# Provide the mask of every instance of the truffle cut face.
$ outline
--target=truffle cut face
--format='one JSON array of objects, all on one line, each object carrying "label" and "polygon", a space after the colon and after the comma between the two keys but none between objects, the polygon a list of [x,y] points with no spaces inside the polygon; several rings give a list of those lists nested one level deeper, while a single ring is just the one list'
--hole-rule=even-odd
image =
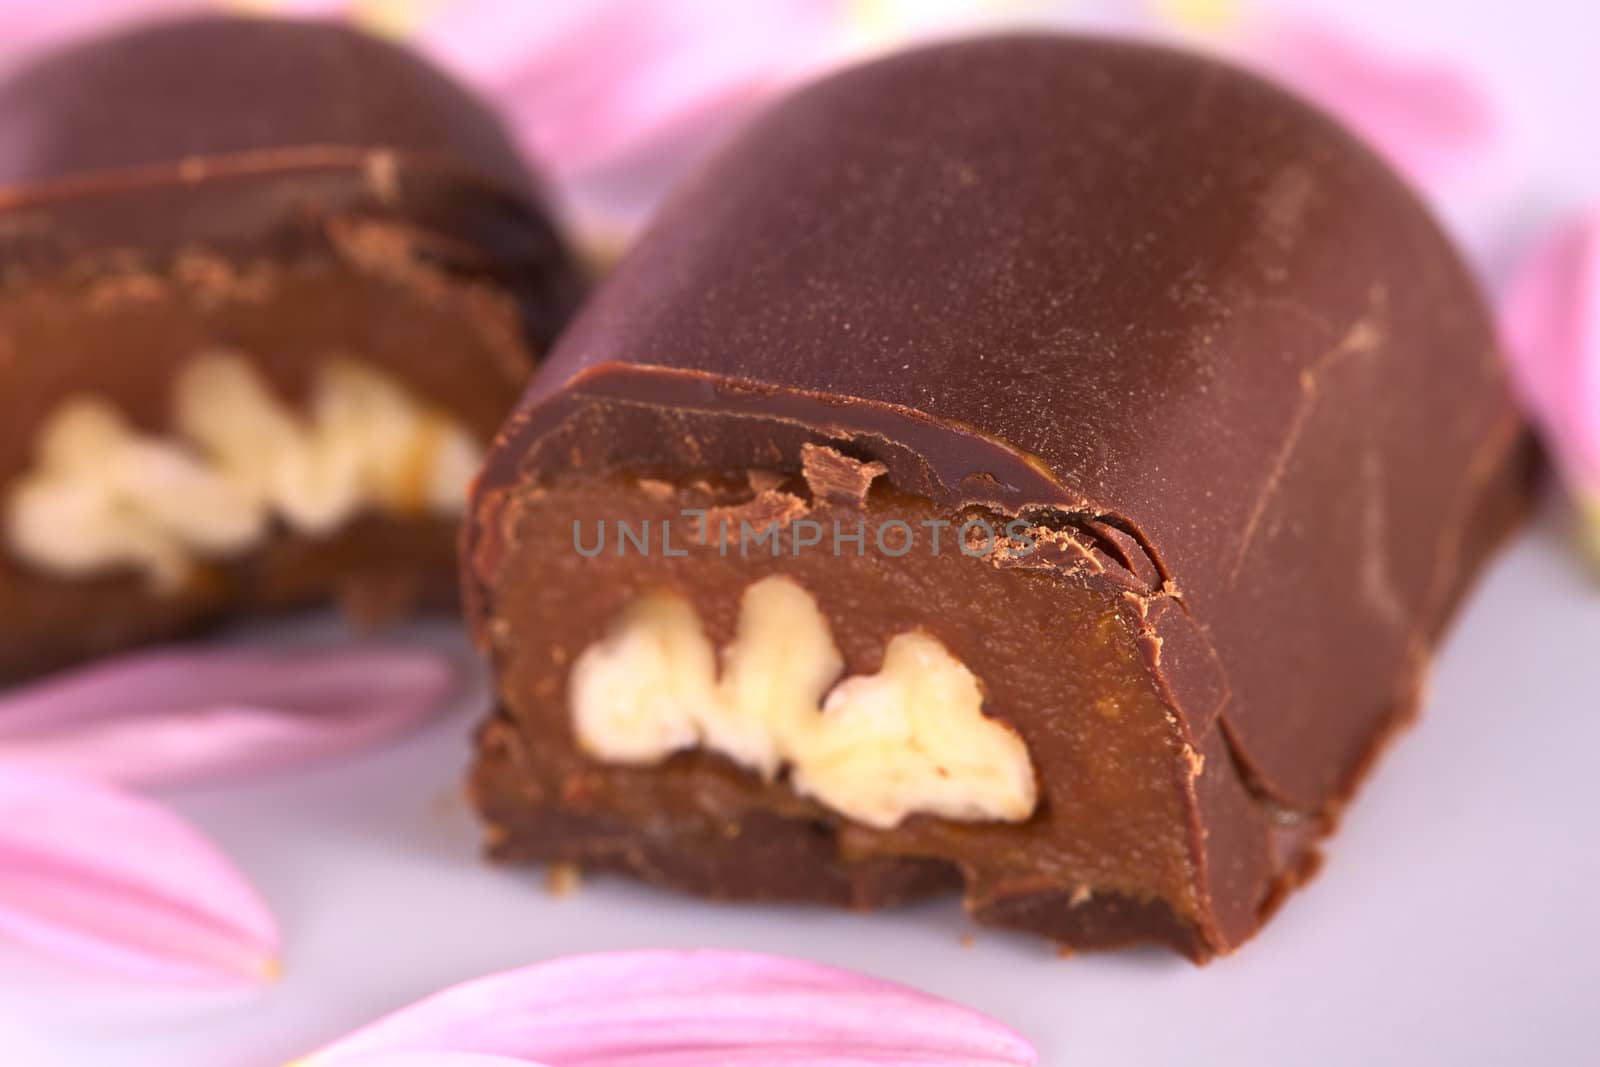
[{"label": "truffle cut face", "polygon": [[447,287],[419,302],[399,287],[328,264],[228,278],[226,289],[199,295],[190,281],[154,276],[108,282],[85,309],[82,291],[41,286],[0,297],[0,335],[21,361],[9,378],[16,415],[0,445],[0,594],[12,608],[2,621],[5,674],[21,675],[127,643],[178,633],[227,613],[311,604],[333,597],[373,621],[415,603],[447,608],[454,601],[453,543],[468,486],[501,409],[517,391],[527,368],[514,307],[463,315],[477,300]]},{"label": "truffle cut face", "polygon": [[1429,653],[1474,576],[1526,509],[1533,453],[1508,394],[1483,305],[1459,259],[1412,194],[1346,132],[1286,93],[1214,62],[1145,46],[1057,37],[1000,37],[919,50],[835,75],[773,107],[680,192],[570,328],[490,450],[463,544],[468,614],[494,668],[496,709],[482,734],[474,787],[499,857],[609,867],[715,898],[808,900],[867,908],[958,885],[975,917],[1082,948],[1160,941],[1200,961],[1239,946],[1317,863],[1316,847],[1385,741],[1413,711]]},{"label": "truffle cut face", "polygon": [[[1152,669],[1151,599],[1118,575],[1119,564],[1071,526],[1012,523],[1011,546],[983,550],[984,525],[1005,538],[1008,521],[982,508],[952,516],[884,485],[859,503],[819,499],[803,478],[763,491],[739,485],[678,484],[621,474],[602,480],[557,480],[508,532],[502,574],[570,574],[571,580],[509,582],[495,601],[503,627],[490,637],[511,712],[487,730],[478,795],[508,857],[627,866],[680,888],[715,896],[774,896],[869,906],[892,900],[930,857],[975,874],[967,893],[977,914],[1001,913],[1018,894],[1030,896],[1044,871],[1065,894],[1120,908],[1153,896],[1173,902],[1191,926],[1173,925],[1169,940],[1182,951],[1205,952],[1196,930],[1215,922],[1199,878],[1195,778],[1204,761],[1192,732],[1169,712]],[[1136,936],[1096,909],[1063,908],[1048,933],[1064,941],[1112,945]],[[816,857],[815,863],[738,871],[744,849]],[[898,559],[878,551],[877,538],[911,550]],[[832,540],[864,533],[865,551]],[[541,783],[535,804],[518,782]],[[536,622],[539,639],[519,639]]]},{"label": "truffle cut face", "polygon": [[[93,39],[37,61],[0,85],[6,190],[0,193],[0,361],[10,413],[0,438],[0,678],[20,677],[243,614],[337,601],[366,622],[455,602],[454,542],[469,482],[493,433],[578,297],[580,275],[541,206],[535,186],[485,106],[408,52],[333,24],[196,17]],[[293,88],[269,89],[293,69]]]}]

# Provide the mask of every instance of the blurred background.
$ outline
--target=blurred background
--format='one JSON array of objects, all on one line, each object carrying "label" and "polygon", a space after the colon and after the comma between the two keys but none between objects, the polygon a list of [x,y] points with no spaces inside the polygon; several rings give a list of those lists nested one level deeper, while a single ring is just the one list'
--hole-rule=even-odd
[{"label": "blurred background", "polygon": [[768,96],[829,67],[907,43],[987,29],[1054,27],[1136,34],[1226,53],[1295,85],[1359,127],[1425,188],[1489,272],[1544,222],[1600,190],[1600,152],[1593,151],[1591,104],[1600,97],[1600,75],[1590,53],[1600,33],[1596,6],[1586,0],[1464,5],[1455,0],[850,0],[210,0],[0,0],[0,69],[59,41],[132,19],[208,8],[276,15],[337,17],[415,44],[496,99],[526,151],[558,191],[593,254],[613,255],[669,184]]}]

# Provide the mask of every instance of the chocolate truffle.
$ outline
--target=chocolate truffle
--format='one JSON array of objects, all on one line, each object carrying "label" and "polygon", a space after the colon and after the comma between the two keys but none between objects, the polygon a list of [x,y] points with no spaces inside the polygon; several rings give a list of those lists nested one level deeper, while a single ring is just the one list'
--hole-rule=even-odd
[{"label": "chocolate truffle", "polygon": [[546,213],[539,190],[488,107],[412,53],[336,24],[204,16],[125,30],[43,57],[0,84],[0,356],[7,412],[0,438],[0,677],[17,677],[244,613],[336,600],[368,619],[455,599],[454,538],[480,454],[581,294],[582,278]]},{"label": "chocolate truffle", "polygon": [[1027,35],[977,40],[903,54],[834,76],[773,107],[677,195],[563,338],[491,451],[464,539],[466,595],[477,638],[493,662],[497,707],[481,734],[474,789],[498,857],[613,868],[714,898],[801,900],[873,908],[941,887],[960,887],[973,917],[1083,949],[1157,941],[1200,961],[1240,945],[1317,862],[1316,848],[1378,752],[1415,710],[1431,652],[1473,578],[1525,513],[1533,461],[1474,281],[1415,195],[1350,134],[1287,92],[1210,60],[1131,43]]}]

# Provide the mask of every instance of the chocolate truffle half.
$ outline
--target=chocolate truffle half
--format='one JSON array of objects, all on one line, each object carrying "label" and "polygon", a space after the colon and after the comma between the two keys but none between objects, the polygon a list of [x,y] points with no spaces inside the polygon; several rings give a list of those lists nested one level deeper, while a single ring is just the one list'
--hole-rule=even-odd
[{"label": "chocolate truffle half", "polygon": [[614,868],[715,898],[787,899],[871,907],[958,885],[973,916],[1083,949],[1155,940],[1201,961],[1239,946],[1316,863],[1316,846],[1391,733],[1415,711],[1430,653],[1472,579],[1525,512],[1532,459],[1475,285],[1426,210],[1374,155],[1314,109],[1264,82],[1208,60],[1131,43],[1011,36],[919,50],[837,75],[775,106],[678,195],[566,334],[491,451],[464,542],[468,611],[495,670],[497,707],[483,731],[474,787],[498,857]]},{"label": "chocolate truffle half", "polygon": [[336,24],[206,16],[119,32],[43,58],[0,85],[0,361],[6,414],[0,436],[0,677],[14,677],[247,611],[337,599],[368,617],[455,599],[454,533],[482,450],[580,295],[581,277],[541,205],[541,193],[484,104],[409,52]]}]

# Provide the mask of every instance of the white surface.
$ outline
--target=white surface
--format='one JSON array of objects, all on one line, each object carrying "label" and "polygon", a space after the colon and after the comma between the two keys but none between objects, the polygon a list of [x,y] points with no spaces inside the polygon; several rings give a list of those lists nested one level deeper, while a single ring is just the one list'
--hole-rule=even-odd
[{"label": "white surface", "polygon": [[[1593,1023],[1600,1006],[1600,845],[1595,802],[1600,752],[1600,589],[1576,568],[1548,518],[1494,570],[1446,647],[1423,722],[1386,758],[1329,846],[1326,870],[1241,954],[1201,970],[1155,951],[1061,960],[1027,939],[985,931],[963,948],[970,925],[950,900],[869,917],[810,910],[713,906],[610,879],[588,881],[573,898],[549,898],[537,872],[487,870],[476,861],[477,833],[458,791],[468,733],[481,699],[412,740],[354,762],[267,783],[174,796],[174,803],[216,837],[259,884],[286,927],[285,979],[241,1001],[187,993],[165,997],[89,986],[0,954],[0,1067],[275,1067],[365,1021],[459,980],[565,953],[617,947],[729,946],[800,955],[904,981],[992,1012],[1035,1040],[1046,1064],[1419,1065],[1580,1064],[1600,1059]],[[1490,248],[1558,209],[1600,197],[1592,108],[1600,96],[1596,9],[1591,3],[1462,4],[1458,1],[1328,0],[1282,6],[1325,10],[1404,46],[1428,46],[1475,62],[1525,136],[1518,152],[1534,174],[1482,243]]]},{"label": "white surface", "polygon": [[1600,1002],[1600,926],[1594,896],[1600,873],[1594,797],[1600,730],[1594,686],[1600,681],[1600,590],[1565,552],[1548,517],[1498,565],[1446,647],[1423,722],[1390,753],[1331,843],[1326,870],[1242,953],[1202,969],[1155,950],[1063,959],[1026,938],[975,929],[950,900],[865,917],[810,909],[711,905],[608,878],[589,879],[573,897],[551,898],[537,871],[487,869],[476,860],[477,834],[458,787],[476,704],[405,743],[354,762],[267,783],[174,796],[175,804],[221,841],[262,889],[284,924],[288,945],[282,982],[241,999],[93,989],[65,975],[23,994],[17,987],[23,960],[0,957],[0,981],[10,1029],[0,1022],[0,1063],[7,1067],[276,1067],[361,1023],[456,981],[566,953],[620,947],[727,946],[799,955],[904,981],[986,1010],[1031,1036],[1047,1064],[1418,1065],[1593,1064],[1595,1011]]}]

